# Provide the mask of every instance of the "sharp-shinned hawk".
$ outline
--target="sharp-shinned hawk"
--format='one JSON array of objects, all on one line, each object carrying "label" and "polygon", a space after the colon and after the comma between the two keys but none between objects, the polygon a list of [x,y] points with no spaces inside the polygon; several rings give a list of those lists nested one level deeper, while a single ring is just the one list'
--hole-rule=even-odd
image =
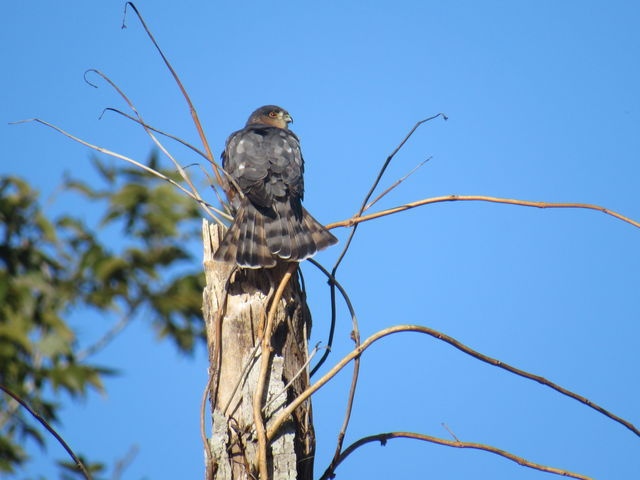
[{"label": "sharp-shinned hawk", "polygon": [[248,268],[274,267],[278,261],[300,262],[312,256],[320,250],[337,243],[337,239],[302,207],[304,185],[303,181],[304,163],[298,138],[287,126],[293,120],[288,112],[274,105],[259,107],[251,114],[244,128],[231,134],[227,140],[225,149],[222,155],[223,167],[235,181],[244,195],[244,199],[236,194],[230,201],[235,212],[235,218],[214,255],[214,259]]}]

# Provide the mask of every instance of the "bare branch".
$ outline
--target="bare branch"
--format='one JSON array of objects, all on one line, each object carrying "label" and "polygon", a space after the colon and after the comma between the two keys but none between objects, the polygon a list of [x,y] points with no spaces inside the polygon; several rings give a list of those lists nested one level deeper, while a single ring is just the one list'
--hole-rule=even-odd
[{"label": "bare branch", "polygon": [[226,416],[237,391],[244,382],[247,376],[255,361],[260,357],[261,353],[259,353],[260,343],[256,343],[248,358],[247,362],[244,366],[241,373],[240,377],[238,379],[226,404],[222,410],[222,414]]},{"label": "bare branch", "polygon": [[23,407],[43,426],[51,433],[67,452],[76,464],[79,469],[87,480],[92,480],[92,477],[82,462],[70,447],[51,425],[40,415],[35,411],[21,398],[7,387],[1,384],[0,385],[0,389],[15,400]]},{"label": "bare branch", "polygon": [[459,440],[458,438],[448,426],[445,422],[441,423],[441,424],[446,431],[454,438],[454,440],[459,442]]},{"label": "bare branch", "polygon": [[309,356],[305,362],[298,370],[294,376],[289,381],[281,390],[281,391],[271,397],[268,402],[264,405],[262,409],[265,414],[269,407],[280,397],[287,392],[289,388],[293,385],[295,381],[307,368],[309,364],[320,348],[318,343],[314,348]]},{"label": "bare branch", "polygon": [[[94,72],[105,80],[125,101],[138,118],[145,131],[162,152],[170,159],[181,176],[190,188],[194,196],[199,200],[201,205],[209,215],[214,216],[208,209],[201,198],[198,191],[195,187],[186,171],[174,158],[146,125],[137,109],[135,107],[133,103],[122,90],[118,87],[116,83],[110,79],[107,75],[96,69],[90,69],[85,72],[85,81],[86,79],[86,74],[90,72]],[[216,188],[213,187],[219,202],[222,206],[223,202]]]},{"label": "bare branch", "polygon": [[130,322],[135,311],[139,305],[140,302],[136,302],[136,304],[132,306],[126,314],[121,317],[119,321],[104,334],[98,341],[82,350],[76,355],[76,360],[81,361],[90,356],[93,355],[107,346]]},{"label": "bare branch", "polygon": [[388,156],[379,172],[377,177],[369,191],[365,197],[360,210],[360,214],[366,209],[365,207],[368,201],[375,190],[388,166],[391,161],[402,148],[417,129],[423,124],[439,117],[442,117],[445,121],[449,119],[445,113],[439,113],[430,117],[417,122],[414,126],[400,143],[389,156]]},{"label": "bare branch", "polygon": [[325,480],[336,476],[333,472],[336,466],[358,448],[368,443],[379,441],[383,447],[389,439],[400,438],[406,438],[420,440],[452,447],[475,449],[489,452],[501,456],[526,467],[545,472],[582,480],[593,480],[592,478],[579,474],[564,470],[535,463],[503,450],[484,444],[456,441],[452,441],[430,436],[411,432],[388,432],[362,438],[349,446],[340,456],[335,466],[325,471],[320,480]]},{"label": "bare branch", "polygon": [[206,154],[198,148],[176,136],[158,129],[118,109],[111,107],[106,107],[103,111],[99,118],[101,119],[105,112],[113,112],[125,117],[130,120],[137,123],[143,127],[167,137],[172,139],[180,143],[191,150],[204,158],[209,161],[210,161]]},{"label": "bare branch", "polygon": [[[443,113],[439,113],[430,117],[417,122],[414,126],[404,138],[387,158],[380,170],[374,182],[363,201],[357,217],[361,216],[365,209],[368,202],[379,183],[383,175],[391,161],[402,148],[417,129],[423,124],[441,116],[445,121],[449,118]],[[353,237],[357,228],[357,224],[355,222],[352,226],[354,227],[347,241],[343,250],[334,267],[331,273],[335,276],[336,272],[350,245]]]},{"label": "bare branch", "polygon": [[572,392],[541,377],[516,368],[498,360],[480,353],[470,348],[458,341],[438,331],[427,327],[416,325],[397,325],[377,332],[364,341],[360,346],[341,359],[337,364],[318,381],[310,386],[288,405],[272,423],[267,433],[267,438],[272,439],[282,424],[286,421],[293,411],[309,397],[323,386],[345,366],[375,342],[380,339],[389,335],[402,332],[414,332],[426,334],[443,341],[451,345],[465,353],[477,359],[515,374],[547,386],[590,407],[611,419],[623,425],[640,437],[640,431],[631,423],[608,411],[584,397]]},{"label": "bare branch", "polygon": [[[367,207],[367,203],[378,185],[386,169],[391,161],[418,128],[425,123],[441,116],[445,120],[449,119],[445,114],[440,113],[415,123],[415,125],[387,158],[380,170],[373,184],[364,199],[356,217],[360,217]],[[321,358],[312,370],[310,376],[314,375],[326,360],[330,352],[335,331],[336,316],[335,299],[335,287],[332,283],[330,292],[331,304],[331,318],[328,342],[328,348],[324,353]],[[350,246],[358,226],[358,223],[352,223],[353,227],[340,255],[339,256],[332,270],[331,275],[335,278],[338,269]]]},{"label": "bare branch", "polygon": [[[306,259],[318,268],[327,276],[329,284],[331,288],[330,292],[331,296],[331,308],[332,312],[331,317],[330,331],[329,336],[327,350],[331,351],[332,342],[334,334],[336,321],[335,288],[333,286],[337,287],[343,297],[353,319],[355,316],[355,311],[351,301],[345,290],[340,283],[336,280],[334,276],[319,263],[312,258]],[[325,352],[318,363],[314,367],[311,371],[310,376],[313,376],[322,365],[329,352]]]},{"label": "bare branch", "polygon": [[122,28],[126,28],[125,21],[126,13],[129,6],[133,9],[147,34],[169,70],[181,91],[189,107],[191,115],[205,149],[207,155],[213,166],[217,181],[222,187],[224,184],[222,178],[215,163],[213,155],[210,148],[196,110],[187,92],[175,71],[147,26],[143,18],[135,5],[131,2],[127,2],[125,5]]},{"label": "bare branch", "polygon": [[[354,368],[347,404],[344,421],[338,436],[337,443],[333,459],[331,465],[336,461],[340,454],[350,419],[352,410],[359,373],[360,361],[360,357],[356,357],[354,361]],[[352,320],[352,339],[354,340],[356,348],[360,345],[360,334],[356,315],[354,309],[348,296],[343,288],[327,270],[323,266],[313,259],[308,259],[329,278],[329,283],[334,284],[338,287],[346,302],[350,312]]]},{"label": "bare branch", "polygon": [[138,445],[133,445],[124,457],[116,462],[116,463],[112,477],[112,480],[120,480],[124,471],[133,461],[138,453],[139,449]]},{"label": "bare branch", "polygon": [[[150,125],[143,121],[125,113],[118,109],[111,107],[106,107],[103,111],[99,118],[102,118],[105,112],[110,111],[126,117],[128,119],[137,123],[145,128],[177,141],[194,152],[206,159],[210,164],[212,161],[206,154],[196,147],[180,138],[169,133],[158,129]],[[223,173],[225,177],[235,188],[239,196],[243,198],[244,194],[234,178],[213,159],[213,164]],[[214,191],[218,197],[219,200],[221,200],[210,178],[210,186],[214,187]],[[203,171],[208,178],[209,175],[203,167]]]},{"label": "bare branch", "polygon": [[[209,372],[208,379],[201,399],[200,412],[200,433],[201,439],[205,453],[206,461],[206,470],[209,472],[214,463],[214,455],[211,449],[211,446],[206,436],[205,423],[205,419],[206,403],[212,384],[214,380],[215,372]],[[208,476],[204,477],[208,479]]]},{"label": "bare branch", "polygon": [[433,158],[431,156],[421,162],[405,175],[399,179],[386,189],[379,195],[373,200],[366,205],[363,211],[366,211],[391,191],[399,185],[414,173],[425,164]]},{"label": "bare branch", "polygon": [[[168,182],[196,201],[201,205],[204,205],[224,218],[231,219],[226,213],[219,210],[203,200],[198,198],[188,190],[170,178],[159,172],[137,161],[125,156],[101,147],[89,143],[79,138],[74,136],[54,125],[37,118],[33,118],[10,123],[13,124],[36,122],[45,125],[57,131],[67,137],[77,142],[101,153],[123,160],[132,164],[159,178]],[[210,215],[219,225],[224,226],[220,219],[214,215]]]},{"label": "bare branch", "polygon": [[[345,415],[342,426],[338,435],[333,459],[330,465],[330,468],[337,464],[336,463],[341,453],[344,440],[349,423],[352,411],[359,374],[360,363],[361,357],[357,356],[354,360],[354,366],[347,404]],[[360,340],[359,335],[353,337],[356,339],[356,346],[360,345]]]},{"label": "bare branch", "polygon": [[450,195],[445,196],[429,198],[403,205],[383,211],[361,216],[355,216],[349,219],[325,225],[327,229],[332,229],[338,227],[347,227],[377,218],[393,214],[429,204],[454,201],[481,201],[506,204],[540,208],[575,208],[596,210],[619,219],[636,227],[640,228],[640,222],[638,222],[606,208],[596,205],[580,203],[563,203],[531,201],[476,195]]}]

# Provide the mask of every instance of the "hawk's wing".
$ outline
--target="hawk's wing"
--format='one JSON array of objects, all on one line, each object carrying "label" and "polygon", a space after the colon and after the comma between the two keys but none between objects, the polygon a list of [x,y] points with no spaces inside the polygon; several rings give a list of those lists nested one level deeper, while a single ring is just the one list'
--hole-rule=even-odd
[{"label": "hawk's wing", "polygon": [[282,201],[286,198],[298,201],[302,200],[304,191],[303,178],[304,164],[298,138],[294,133],[276,127],[257,125],[251,125],[232,134],[227,141],[226,147],[223,155],[223,167],[237,182],[244,193],[255,206],[270,208],[274,206],[274,202]]}]

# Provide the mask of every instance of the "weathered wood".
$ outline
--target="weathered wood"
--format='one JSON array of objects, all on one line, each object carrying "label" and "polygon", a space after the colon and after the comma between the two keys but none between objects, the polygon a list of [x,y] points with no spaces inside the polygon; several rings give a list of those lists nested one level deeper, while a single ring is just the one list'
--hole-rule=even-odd
[{"label": "weathered wood", "polygon": [[[203,312],[206,325],[212,382],[210,394],[213,422],[210,443],[214,463],[213,476],[216,480],[229,480],[257,478],[256,462],[257,448],[252,407],[252,400],[259,371],[260,341],[271,299],[287,266],[258,270],[240,269],[211,260],[223,232],[218,226],[203,220],[204,262],[206,285],[203,297]],[[308,355],[307,341],[311,325],[309,313],[298,280],[294,276],[289,283],[279,303],[275,318],[271,343],[273,350],[267,386],[263,401],[265,423],[309,385],[308,369],[304,366]],[[284,426],[268,448],[268,463],[271,480],[311,480],[313,473],[313,458],[315,446],[310,402],[306,402]],[[284,392],[284,388],[300,371],[301,373]]]}]

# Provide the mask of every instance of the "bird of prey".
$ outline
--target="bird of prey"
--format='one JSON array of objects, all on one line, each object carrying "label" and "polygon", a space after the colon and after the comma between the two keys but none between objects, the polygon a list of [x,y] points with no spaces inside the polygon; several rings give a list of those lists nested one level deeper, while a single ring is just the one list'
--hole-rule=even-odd
[{"label": "bird of prey", "polygon": [[272,268],[279,262],[300,262],[312,256],[320,250],[337,243],[337,239],[302,207],[304,185],[303,180],[304,164],[298,137],[287,128],[292,119],[288,112],[278,106],[268,105],[259,108],[251,114],[244,128],[231,134],[227,140],[225,149],[222,155],[223,168],[235,181],[243,195],[231,194],[231,204],[236,216],[215,254],[213,259],[247,268]]}]

